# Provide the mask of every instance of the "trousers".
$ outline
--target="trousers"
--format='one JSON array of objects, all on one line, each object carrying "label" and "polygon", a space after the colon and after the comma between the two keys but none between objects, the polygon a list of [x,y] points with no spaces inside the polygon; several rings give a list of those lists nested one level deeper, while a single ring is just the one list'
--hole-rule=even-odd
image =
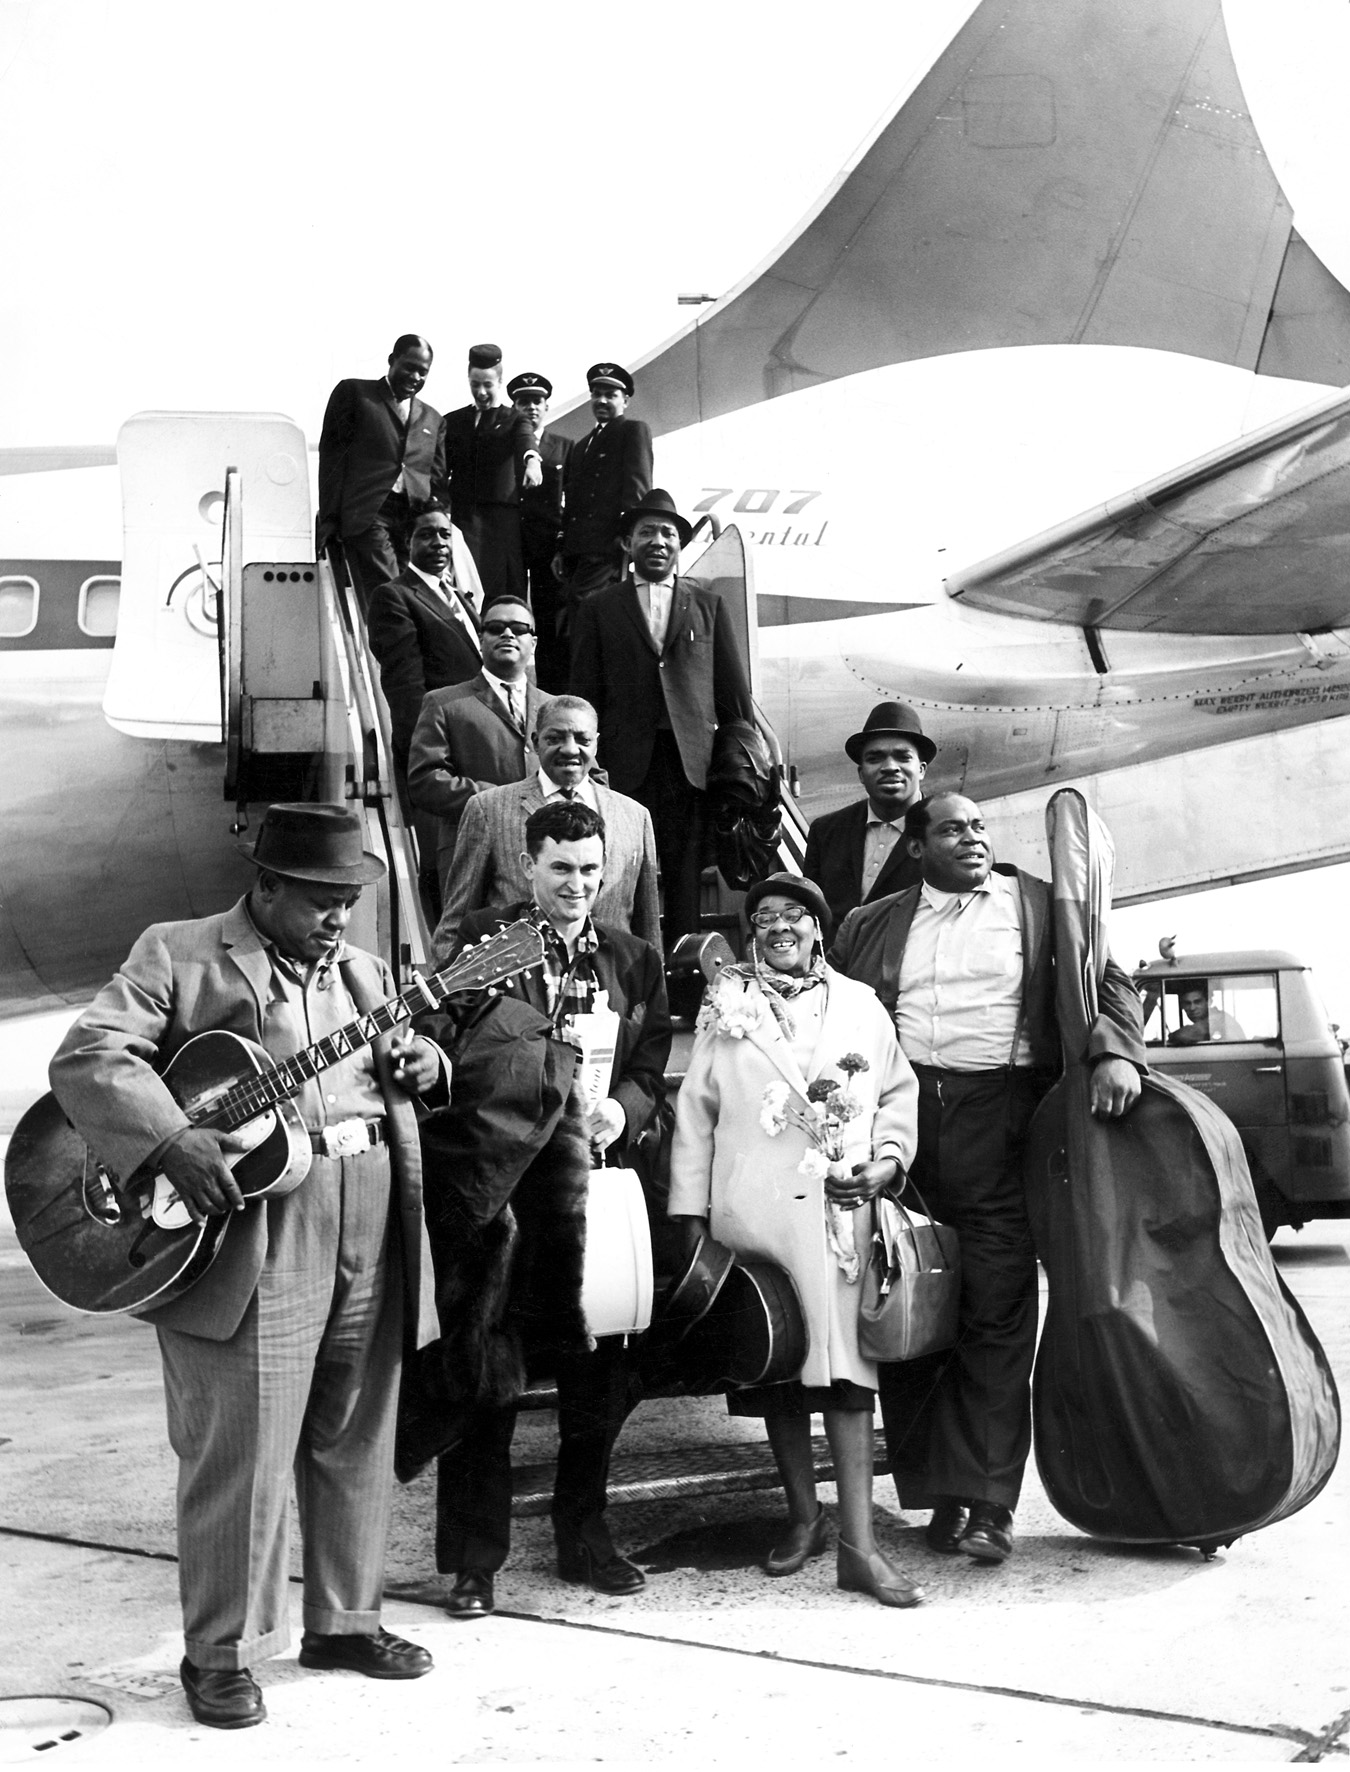
[{"label": "trousers", "polygon": [[689,784],[673,730],[661,729],[656,732],[651,762],[642,782],[632,796],[647,807],[652,819],[662,888],[663,908],[663,929],[666,952],[670,953],[680,936],[700,927],[706,795]]},{"label": "trousers", "polygon": [[289,1495],[293,1471],[303,1536],[304,1628],[326,1634],[371,1634],[379,1627],[392,1482],[392,1455],[401,1345],[402,1292],[395,1260],[389,1259],[390,1169],[388,1149],[379,1146],[352,1159],[313,1158],[310,1172],[296,1191],[268,1203],[268,1248],[258,1288],[235,1335],[222,1342],[159,1326],[170,1442],[179,1462],[177,1513],[180,1584],[186,1655],[198,1668],[237,1669],[284,1650],[288,1643]]}]

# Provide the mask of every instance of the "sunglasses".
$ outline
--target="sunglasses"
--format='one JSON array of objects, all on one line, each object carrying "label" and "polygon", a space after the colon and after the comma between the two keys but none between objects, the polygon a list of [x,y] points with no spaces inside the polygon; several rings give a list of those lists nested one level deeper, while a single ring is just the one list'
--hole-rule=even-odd
[{"label": "sunglasses", "polygon": [[482,632],[487,636],[499,637],[509,632],[518,637],[532,636],[535,632],[534,626],[523,622],[500,620],[488,620],[483,623]]}]

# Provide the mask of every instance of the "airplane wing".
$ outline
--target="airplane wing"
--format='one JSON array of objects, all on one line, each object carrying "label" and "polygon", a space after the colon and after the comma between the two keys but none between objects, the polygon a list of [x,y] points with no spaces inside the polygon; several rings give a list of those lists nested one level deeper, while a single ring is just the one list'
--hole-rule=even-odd
[{"label": "airplane wing", "polygon": [[116,465],[116,445],[91,444],[87,445],[40,445],[0,448],[0,477],[80,468]]},{"label": "airplane wing", "polygon": [[[817,383],[903,361],[994,346],[1077,343],[1142,346],[1177,351],[1283,377],[1341,385],[1350,380],[1350,297],[1292,230],[1292,214],[1258,139],[1235,70],[1218,0],[983,0],[915,90],[874,132],[795,231],[737,287],[636,365],[637,411],[658,435]],[[550,421],[559,433],[575,436],[590,422],[584,408]]]},{"label": "airplane wing", "polygon": [[953,576],[946,585],[953,598],[982,609],[1092,629],[1159,633],[1240,635],[1314,633],[1350,625],[1350,394],[1339,393]]}]

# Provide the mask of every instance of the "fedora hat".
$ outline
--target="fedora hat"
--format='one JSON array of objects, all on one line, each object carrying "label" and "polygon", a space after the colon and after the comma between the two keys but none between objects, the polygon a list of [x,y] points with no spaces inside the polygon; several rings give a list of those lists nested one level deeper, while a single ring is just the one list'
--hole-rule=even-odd
[{"label": "fedora hat", "polygon": [[810,911],[819,925],[822,938],[828,942],[833,921],[826,899],[820,887],[808,877],[779,872],[756,881],[747,890],[743,907],[747,920],[763,898],[774,895],[790,898],[801,904]]},{"label": "fedora hat", "polygon": [[279,803],[267,806],[256,842],[238,845],[239,851],[259,867],[287,878],[336,885],[365,885],[382,878],[387,869],[378,856],[363,849],[361,821],[356,813],[341,805],[320,803]]},{"label": "fedora hat", "polygon": [[640,516],[653,515],[669,518],[675,525],[679,534],[681,547],[687,546],[693,534],[693,526],[677,511],[672,496],[665,489],[653,488],[644,497],[640,503],[622,512],[619,526],[621,535],[627,536]]},{"label": "fedora hat", "polygon": [[878,705],[868,715],[860,732],[852,734],[845,742],[844,748],[850,760],[856,764],[860,763],[862,747],[868,738],[881,734],[910,738],[924,763],[932,762],[938,747],[924,734],[918,715],[909,704],[898,702],[886,702]]}]

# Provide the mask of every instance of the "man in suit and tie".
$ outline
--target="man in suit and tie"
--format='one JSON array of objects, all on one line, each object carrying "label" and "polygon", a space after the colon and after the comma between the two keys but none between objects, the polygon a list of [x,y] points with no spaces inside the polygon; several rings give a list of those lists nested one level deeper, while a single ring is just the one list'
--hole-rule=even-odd
[{"label": "man in suit and tie", "polygon": [[823,890],[836,929],[850,910],[918,883],[920,865],[909,853],[903,838],[904,813],[919,799],[927,767],[937,752],[935,744],[924,734],[917,713],[907,704],[887,701],[870,710],[861,731],[846,739],[845,752],[856,766],[866,799],[811,821],[802,872]]},{"label": "man in suit and tie", "polygon": [[572,448],[563,476],[564,514],[558,567],[566,588],[565,598],[569,619],[578,605],[597,588],[613,580],[619,573],[618,542],[623,512],[640,504],[651,488],[653,472],[651,431],[645,422],[624,416],[634,392],[634,378],[619,364],[602,361],[587,371],[595,427]]},{"label": "man in suit and tie", "polygon": [[568,652],[560,630],[562,611],[561,589],[555,568],[562,532],[563,508],[563,479],[572,441],[544,429],[553,384],[538,372],[526,372],[511,378],[506,387],[516,410],[530,423],[540,452],[541,481],[537,487],[522,484],[520,503],[522,550],[537,633],[535,675],[540,688],[551,694],[566,690],[569,664]]},{"label": "man in suit and tie", "polygon": [[529,735],[535,732],[543,696],[527,676],[535,645],[533,612],[522,602],[500,598],[485,611],[482,629],[483,661],[481,672],[466,681],[427,693],[411,742],[408,770],[409,795],[415,808],[439,819],[437,862],[443,896],[448,896],[450,866],[461,816],[469,799],[486,788],[522,780],[537,761]]},{"label": "man in suit and tie", "polygon": [[250,1664],[283,1652],[288,1641],[289,1499],[293,1473],[305,1541],[303,1667],[351,1669],[384,1680],[414,1678],[431,1669],[429,1653],[380,1629],[401,1344],[421,1344],[418,1283],[422,1234],[421,1158],[413,1096],[429,1088],[443,1072],[437,1048],[402,1035],[354,1051],[293,1097],[312,1156],[301,1186],[246,1204],[226,1158],[238,1141],[191,1123],[159,1071],[193,1036],[224,1029],[263,1047],[272,1061],[286,1060],[377,1008],[395,993],[387,966],[343,940],[353,904],[385,865],[363,849],[360,820],[348,807],[313,804],[269,806],[255,845],[241,847],[258,870],[252,891],[224,914],[149,927],[112,980],[75,1021],[50,1065],[53,1092],[73,1123],[122,1178],[161,1171],[197,1222],[229,1213],[229,1230],[210,1269],[179,1295],[145,1310],[160,1339],[170,1439],[179,1462],[177,1535],[186,1652],[179,1671],[196,1721],[227,1730],[262,1723],[267,1713]]},{"label": "man in suit and tie", "polygon": [[541,483],[540,452],[529,420],[501,399],[502,353],[494,343],[471,346],[467,363],[471,403],[446,415],[441,424],[441,452],[448,485],[451,516],[472,551],[486,600],[498,595],[526,596],[526,583],[521,541],[520,487],[537,488]]},{"label": "man in suit and tie", "polygon": [[600,750],[615,786],[647,806],[655,830],[665,904],[665,934],[668,947],[699,925],[707,776],[716,726],[732,719],[754,720],[749,687],[729,615],[715,590],[676,575],[680,549],[693,534],[666,491],[655,488],[641,503],[623,514],[623,544],[631,575],[592,594],[575,611],[571,685],[598,710]]},{"label": "man in suit and tie", "polygon": [[532,739],[539,769],[526,779],[473,794],[464,807],[448,876],[445,907],[433,938],[433,955],[440,966],[454,949],[462,923],[471,912],[506,905],[526,896],[525,824],[534,811],[556,801],[578,801],[600,814],[606,825],[605,869],[595,910],[602,920],[661,949],[656,850],[651,819],[644,806],[605,785],[591,773],[597,750],[597,722],[594,707],[577,696],[552,697],[541,705]]},{"label": "man in suit and tie", "polygon": [[329,398],[320,434],[316,552],[320,557],[334,538],[340,539],[363,609],[376,586],[396,577],[407,558],[407,537],[412,516],[427,503],[444,476],[440,413],[417,397],[430,371],[433,353],[425,338],[405,334],[395,342],[386,375],[376,380],[347,379],[338,383]]}]

